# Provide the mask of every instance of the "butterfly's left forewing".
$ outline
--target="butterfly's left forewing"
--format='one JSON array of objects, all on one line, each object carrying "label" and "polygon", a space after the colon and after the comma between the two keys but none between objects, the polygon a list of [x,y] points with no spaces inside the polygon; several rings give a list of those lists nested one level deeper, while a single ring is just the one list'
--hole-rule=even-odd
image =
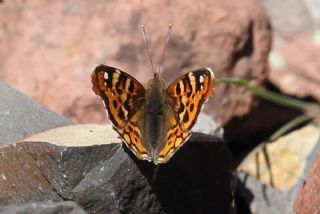
[{"label": "butterfly's left forewing", "polygon": [[150,159],[147,151],[145,147],[142,143],[141,128],[141,119],[144,113],[143,106],[145,103],[145,94],[146,92],[143,86],[134,78],[128,74],[118,69],[100,64],[94,71],[91,76],[93,87],[93,91],[102,98],[109,116],[114,128],[125,142],[128,147],[135,153],[138,158],[143,159]]},{"label": "butterfly's left forewing", "polygon": [[203,106],[207,100],[213,93],[215,81],[213,72],[208,67],[190,72],[180,77],[169,86],[166,91],[166,100],[168,108],[167,131],[165,143],[158,154],[158,162],[166,162],[186,141],[190,137],[192,128],[196,122],[198,116]]}]

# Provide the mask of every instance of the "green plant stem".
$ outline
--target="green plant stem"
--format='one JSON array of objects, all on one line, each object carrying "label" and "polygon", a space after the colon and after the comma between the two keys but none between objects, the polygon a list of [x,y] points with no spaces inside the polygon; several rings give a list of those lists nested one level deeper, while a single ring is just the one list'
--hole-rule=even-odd
[{"label": "green plant stem", "polygon": [[217,83],[230,83],[243,86],[249,90],[254,94],[257,96],[277,104],[284,106],[301,110],[305,111],[310,107],[310,103],[309,103],[296,99],[286,96],[282,95],[262,89],[249,82],[248,80],[240,78],[219,78],[221,79],[217,79]]},{"label": "green plant stem", "polygon": [[270,136],[269,141],[271,141],[271,142],[276,140],[283,135],[289,131],[300,125],[301,125],[313,119],[311,118],[313,117],[306,115],[302,115],[293,119],[286,123]]}]

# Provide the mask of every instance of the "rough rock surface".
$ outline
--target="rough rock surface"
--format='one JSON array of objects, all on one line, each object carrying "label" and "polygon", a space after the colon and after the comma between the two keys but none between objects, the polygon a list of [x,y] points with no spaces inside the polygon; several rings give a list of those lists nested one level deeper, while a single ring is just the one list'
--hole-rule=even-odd
[{"label": "rough rock surface", "polygon": [[302,187],[299,192],[295,201],[294,208],[297,214],[319,213],[320,213],[320,182],[319,178],[320,174],[320,158],[318,155],[318,157],[311,169],[306,180],[304,182]]},{"label": "rough rock surface", "polygon": [[[6,1],[0,5],[0,13],[2,17],[0,24],[0,77],[7,83],[57,112],[78,122],[101,122],[105,120],[103,107],[91,90],[90,75],[95,66],[101,63],[118,67],[130,73],[144,84],[152,75],[145,49],[143,45],[140,29],[140,24],[145,24],[150,41],[150,46],[157,60],[161,54],[168,23],[173,23],[172,35],[164,65],[163,77],[169,82],[176,78],[182,73],[198,67],[212,67],[217,77],[230,76],[245,77],[252,80],[258,85],[262,85],[267,77],[267,58],[271,41],[271,31],[268,19],[266,15],[258,2],[254,0],[236,1],[201,0],[195,5],[193,0],[155,1],[142,1],[134,0],[129,2],[109,1],[99,1],[93,0],[89,2],[75,1],[63,1],[45,2],[37,0],[33,1]],[[246,114],[252,107],[253,96],[243,88],[234,86],[220,84],[215,91],[215,98],[207,104],[206,111],[224,124],[232,118]]]},{"label": "rough rock surface", "polygon": [[[188,143],[177,152],[167,164],[161,165],[157,168],[148,162],[136,160],[132,153],[120,144],[117,138],[111,139],[99,134],[99,130],[96,125],[86,129],[88,133],[87,138],[88,146],[58,146],[59,142],[55,142],[56,145],[45,142],[30,142],[35,136],[22,142],[3,145],[0,149],[0,201],[1,205],[13,203],[18,204],[38,200],[52,200],[56,201],[71,200],[76,202],[86,211],[90,213],[163,213],[226,213],[232,211],[231,174],[230,170],[231,164],[231,154],[226,145],[221,139],[199,133],[193,134]],[[77,136],[77,131],[83,134],[84,130],[76,126],[73,132],[68,131],[65,141],[71,140],[70,136]],[[53,139],[64,134],[58,131],[53,133]],[[68,127],[61,127],[60,131]]]}]

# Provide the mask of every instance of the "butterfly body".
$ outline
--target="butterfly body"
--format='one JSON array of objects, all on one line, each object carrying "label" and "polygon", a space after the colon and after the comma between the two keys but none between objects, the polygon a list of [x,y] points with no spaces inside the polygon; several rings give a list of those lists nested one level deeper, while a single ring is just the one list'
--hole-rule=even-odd
[{"label": "butterfly body", "polygon": [[156,79],[152,79],[152,80],[148,85],[146,92],[145,120],[146,123],[145,128],[145,138],[147,142],[150,142],[151,146],[152,149],[156,149],[157,146],[163,134],[165,114],[165,104],[164,91],[165,93],[163,86],[160,81],[161,80]]},{"label": "butterfly body", "polygon": [[103,65],[99,65],[92,74],[93,91],[102,98],[114,128],[118,133],[128,147],[139,159],[151,161],[157,164],[167,162],[171,157],[187,140],[191,134],[191,129],[194,125],[201,108],[213,92],[214,84],[214,76],[212,71],[207,68],[201,69],[187,73],[179,78],[166,88],[164,80],[160,78],[158,73],[155,73],[153,78],[148,81],[146,89],[134,78],[128,74],[118,69]]}]

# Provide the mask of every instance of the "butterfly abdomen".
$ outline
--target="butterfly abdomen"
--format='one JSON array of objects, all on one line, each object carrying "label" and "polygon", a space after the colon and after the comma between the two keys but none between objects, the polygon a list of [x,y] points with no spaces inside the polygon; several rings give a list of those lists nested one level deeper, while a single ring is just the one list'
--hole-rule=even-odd
[{"label": "butterfly abdomen", "polygon": [[152,147],[153,152],[159,144],[163,137],[164,133],[164,110],[165,106],[164,95],[164,91],[162,87],[158,84],[155,84],[147,88],[146,104],[145,108],[146,112],[145,116],[146,140]]}]

